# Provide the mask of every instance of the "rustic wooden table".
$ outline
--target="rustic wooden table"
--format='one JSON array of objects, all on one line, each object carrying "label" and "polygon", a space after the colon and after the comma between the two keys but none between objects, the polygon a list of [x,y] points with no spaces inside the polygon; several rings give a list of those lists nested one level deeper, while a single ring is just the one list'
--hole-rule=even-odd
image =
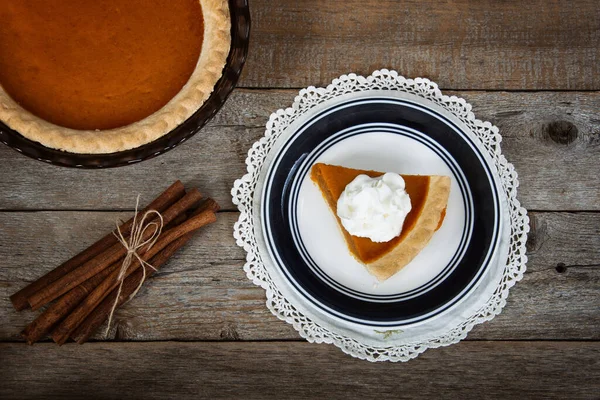
[{"label": "rustic wooden table", "polygon": [[[112,170],[88,171],[60,168],[33,161],[4,146],[0,147],[0,260],[0,398],[86,396],[91,398],[240,397],[304,398],[397,397],[410,396],[492,398],[530,397],[598,398],[600,391],[600,6],[597,0],[565,2],[561,0],[506,1],[486,0],[288,1],[252,0],[253,25],[249,58],[240,84],[219,114],[195,138],[165,155],[137,165]],[[234,180],[244,174],[247,149],[262,135],[270,112],[290,104],[300,87],[325,84],[345,72],[367,73],[387,66],[408,77],[424,76],[436,81],[445,92],[467,98],[479,118],[491,121],[501,129],[503,151],[519,172],[519,198],[531,215],[528,271],[513,290],[502,315],[474,329],[466,340],[454,346],[428,351],[410,363],[369,363],[348,357],[333,346],[305,343],[290,326],[269,314],[263,290],[252,285],[241,270],[245,255],[232,239],[232,226],[238,215],[229,195]],[[177,178],[217,199],[223,207],[217,223],[206,228],[152,279],[135,299],[118,311],[116,337],[82,345],[69,344],[62,347],[46,342],[27,347],[17,334],[34,317],[31,312],[15,313],[8,300],[9,295],[85,247],[113,226],[116,217],[130,215],[138,192],[148,201]]]}]

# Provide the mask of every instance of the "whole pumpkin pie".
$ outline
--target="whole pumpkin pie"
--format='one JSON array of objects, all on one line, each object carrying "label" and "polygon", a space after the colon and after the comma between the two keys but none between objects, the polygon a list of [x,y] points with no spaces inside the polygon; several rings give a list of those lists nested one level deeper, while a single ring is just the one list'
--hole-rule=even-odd
[{"label": "whole pumpkin pie", "polygon": [[387,279],[411,262],[428,243],[434,234],[442,225],[445,215],[450,189],[450,178],[446,176],[428,175],[401,175],[405,183],[405,190],[410,197],[411,209],[404,221],[400,235],[386,242],[375,242],[365,237],[353,236],[346,230],[337,214],[337,206],[338,200],[348,184],[361,174],[374,178],[385,174],[377,171],[353,169],[329,164],[317,163],[311,168],[311,178],[321,190],[323,196],[337,220],[351,254],[360,262],[366,266],[369,272],[381,280]]},{"label": "whole pumpkin pie", "polygon": [[207,100],[222,73],[230,48],[230,18],[227,0],[103,0],[87,1],[65,0],[0,1],[0,120],[24,136],[51,148],[77,153],[110,153],[134,148],[158,139],[185,121]]}]

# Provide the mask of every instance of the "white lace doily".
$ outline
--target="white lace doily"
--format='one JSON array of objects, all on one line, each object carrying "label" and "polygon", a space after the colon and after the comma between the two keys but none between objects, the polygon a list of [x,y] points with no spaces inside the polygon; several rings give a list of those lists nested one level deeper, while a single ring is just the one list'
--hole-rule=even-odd
[{"label": "white lace doily", "polygon": [[[501,153],[499,129],[490,123],[476,119],[471,110],[471,105],[461,98],[443,95],[435,83],[423,78],[405,79],[394,71],[380,70],[367,77],[351,74],[341,76],[325,88],[309,87],[301,90],[290,108],[279,110],[271,115],[266,127],[265,136],[253,145],[246,160],[247,174],[235,181],[232,191],[233,201],[239,208],[240,216],[234,227],[234,236],[237,242],[248,254],[244,270],[253,283],[265,289],[268,307],[275,316],[293,325],[302,337],[311,342],[333,344],[352,356],[371,361],[408,361],[428,349],[452,344],[462,340],[475,325],[492,319],[501,312],[511,287],[522,278],[526,268],[526,238],[530,228],[526,211],[516,198],[518,183],[516,170]],[[504,203],[505,222],[503,252],[496,261],[495,272],[490,272],[486,283],[481,284],[458,309],[452,309],[442,322],[402,330],[370,331],[361,330],[332,321],[312,310],[291,294],[275,273],[265,252],[261,251],[263,241],[262,234],[256,224],[257,212],[255,195],[262,187],[261,174],[268,162],[270,153],[278,139],[293,133],[294,123],[305,114],[349,96],[365,95],[374,91],[416,96],[429,105],[450,114],[466,132],[478,140],[488,156],[488,162],[495,167],[500,185],[505,194]]]}]

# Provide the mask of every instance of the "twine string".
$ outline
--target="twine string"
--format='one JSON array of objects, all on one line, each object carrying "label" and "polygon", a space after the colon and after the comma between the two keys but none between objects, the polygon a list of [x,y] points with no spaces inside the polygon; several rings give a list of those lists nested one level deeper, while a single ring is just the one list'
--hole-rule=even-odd
[{"label": "twine string", "polygon": [[[113,316],[118,304],[125,278],[129,268],[135,259],[139,262],[142,268],[142,278],[136,288],[126,301],[132,300],[141,288],[147,276],[146,268],[150,268],[156,271],[154,267],[142,258],[139,253],[143,250],[144,253],[152,248],[162,232],[164,221],[162,216],[157,210],[148,210],[138,221],[138,212],[140,197],[138,194],[135,210],[129,241],[123,234],[117,220],[117,227],[115,235],[120,243],[128,250],[121,265],[117,279],[119,283],[116,298],[109,314],[108,322],[105,334],[107,336],[111,326]],[[144,238],[148,229],[154,229],[154,231],[145,241]],[[155,216],[157,221],[146,222],[150,219],[151,221]]]}]

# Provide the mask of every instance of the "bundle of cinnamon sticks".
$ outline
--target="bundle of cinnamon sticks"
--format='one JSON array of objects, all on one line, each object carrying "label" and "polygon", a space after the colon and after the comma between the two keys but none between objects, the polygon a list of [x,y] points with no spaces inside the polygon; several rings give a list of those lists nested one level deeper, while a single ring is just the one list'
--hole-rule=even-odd
[{"label": "bundle of cinnamon sticks", "polygon": [[[142,215],[151,210],[157,211],[162,217],[162,230],[154,243],[141,248],[131,263],[122,271],[123,261],[129,251],[118,239],[116,229],[83,251],[10,297],[13,306],[19,311],[29,308],[37,310],[54,300],[38,317],[23,330],[22,334],[28,343],[32,344],[49,334],[56,343],[63,345],[70,337],[82,345],[106,321],[114,309],[128,300],[137,290],[145,278],[162,266],[176,251],[184,245],[199,228],[215,221],[219,206],[212,198],[204,199],[197,189],[186,190],[181,182],[176,181],[137,215]],[[126,240],[131,233],[134,222],[134,217],[119,226],[118,230]],[[153,232],[145,230],[142,239],[147,239]],[[148,269],[140,260],[153,266]],[[158,213],[154,218],[159,219]]]}]

